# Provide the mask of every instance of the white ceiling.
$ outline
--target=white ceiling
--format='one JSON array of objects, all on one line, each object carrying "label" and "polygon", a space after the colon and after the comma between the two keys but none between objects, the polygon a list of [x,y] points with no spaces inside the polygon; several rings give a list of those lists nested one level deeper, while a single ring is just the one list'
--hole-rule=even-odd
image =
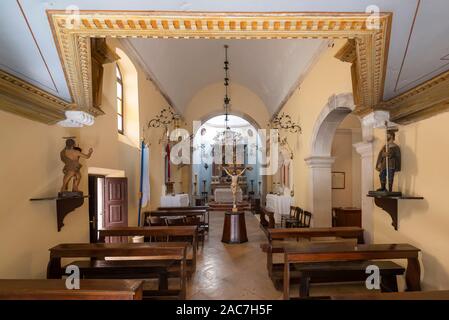
[{"label": "white ceiling", "polygon": [[[196,93],[207,85],[218,82],[224,82],[224,44],[229,45],[228,52],[228,57],[230,64],[229,77],[231,83],[238,83],[248,88],[257,94],[262,100],[271,114],[275,113],[284,99],[308,70],[317,55],[327,46],[327,42],[320,40],[210,40],[200,39],[196,40],[178,39],[132,39],[127,42],[131,45],[132,55],[138,59],[140,63],[162,90],[170,99],[175,108],[182,113]],[[232,105],[232,91],[230,95]]]},{"label": "white ceiling", "polygon": [[56,1],[46,0],[0,0],[0,68],[67,100],[71,99],[45,10],[64,10],[70,6],[77,6],[82,10],[157,10],[174,11],[178,10],[195,11],[243,11],[256,12],[272,11],[285,12],[292,11],[305,12],[364,12],[368,5],[377,5],[382,12],[393,12],[393,21],[390,42],[384,98],[389,99],[449,69],[449,9],[449,0],[302,0],[262,0],[252,1],[230,0],[126,0],[60,0]]}]

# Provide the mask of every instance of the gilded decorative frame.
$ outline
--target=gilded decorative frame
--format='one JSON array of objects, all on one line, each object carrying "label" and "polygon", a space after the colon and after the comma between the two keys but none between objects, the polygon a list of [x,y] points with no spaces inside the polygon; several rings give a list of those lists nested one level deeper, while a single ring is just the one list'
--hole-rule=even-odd
[{"label": "gilded decorative frame", "polygon": [[63,11],[48,11],[47,13],[73,100],[78,109],[84,110],[96,116],[103,113],[100,109],[94,108],[92,102],[92,89],[90,43],[90,37],[109,37],[124,38],[128,37],[151,38],[192,38],[215,39],[333,39],[341,38],[354,39],[356,46],[356,63],[360,96],[357,107],[359,113],[364,113],[377,107],[382,100],[391,22],[391,13],[379,13],[378,28],[370,28],[367,22],[369,15],[364,13],[308,13],[297,12],[275,13],[223,13],[201,12],[183,12],[81,11],[76,22],[73,16]]}]

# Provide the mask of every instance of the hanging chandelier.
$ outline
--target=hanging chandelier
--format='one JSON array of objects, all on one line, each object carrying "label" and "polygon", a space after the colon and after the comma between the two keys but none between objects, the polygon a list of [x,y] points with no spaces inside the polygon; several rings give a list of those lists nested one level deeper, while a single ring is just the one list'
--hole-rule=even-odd
[{"label": "hanging chandelier", "polygon": [[230,80],[229,77],[229,70],[230,64],[228,58],[228,51],[229,45],[224,45],[225,52],[224,71],[225,69],[224,85],[225,93],[223,101],[224,103],[224,110],[225,114],[224,127],[223,131],[218,132],[213,139],[215,142],[223,145],[228,144],[236,143],[242,139],[242,135],[239,133],[230,129],[229,124],[229,112],[230,104],[231,100],[228,94],[228,89]]}]

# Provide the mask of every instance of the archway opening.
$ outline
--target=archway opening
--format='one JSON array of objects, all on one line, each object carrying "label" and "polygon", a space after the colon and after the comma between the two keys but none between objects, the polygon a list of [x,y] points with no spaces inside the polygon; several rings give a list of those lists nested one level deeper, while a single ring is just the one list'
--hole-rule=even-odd
[{"label": "archway opening", "polygon": [[[313,225],[320,227],[329,227],[333,225],[333,207],[360,206],[363,213],[364,207],[362,196],[363,186],[367,184],[364,180],[372,178],[372,172],[367,171],[368,166],[364,166],[362,162],[372,160],[364,157],[359,162],[360,156],[354,153],[354,145],[362,140],[362,133],[360,119],[356,116],[351,114],[354,109],[352,93],[332,95],[319,116],[315,125],[311,143],[311,156],[305,159],[310,169],[310,204],[313,215]],[[339,201],[346,197],[344,203]],[[354,171],[356,177],[351,177]],[[343,133],[347,134],[346,138]],[[361,169],[363,167],[367,170]]]},{"label": "archway opening", "polygon": [[353,145],[362,141],[361,123],[358,117],[349,113],[341,122],[334,133],[331,151],[331,157],[335,159],[331,167],[332,213],[332,226],[356,226],[361,227],[361,159]]},{"label": "archway opening", "polygon": [[193,139],[192,170],[192,190],[193,196],[205,203],[212,201],[220,203],[233,202],[230,193],[230,187],[231,179],[226,171],[239,173],[246,168],[248,169],[238,178],[239,188],[237,201],[247,201],[255,197],[262,197],[264,180],[260,173],[261,155],[261,138],[258,133],[257,123],[251,122],[239,115],[228,115],[226,120],[226,114],[212,116],[203,122],[196,132]]}]

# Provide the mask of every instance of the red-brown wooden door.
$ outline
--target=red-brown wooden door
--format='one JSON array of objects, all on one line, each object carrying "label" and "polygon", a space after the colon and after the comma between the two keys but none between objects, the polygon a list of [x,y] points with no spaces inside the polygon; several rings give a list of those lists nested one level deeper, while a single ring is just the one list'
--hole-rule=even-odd
[{"label": "red-brown wooden door", "polygon": [[[128,215],[127,208],[128,210],[127,183],[127,178],[109,178],[105,177],[104,194],[104,228],[107,229],[113,227],[128,226]],[[109,237],[105,242],[126,242],[128,238],[124,237]]]}]

